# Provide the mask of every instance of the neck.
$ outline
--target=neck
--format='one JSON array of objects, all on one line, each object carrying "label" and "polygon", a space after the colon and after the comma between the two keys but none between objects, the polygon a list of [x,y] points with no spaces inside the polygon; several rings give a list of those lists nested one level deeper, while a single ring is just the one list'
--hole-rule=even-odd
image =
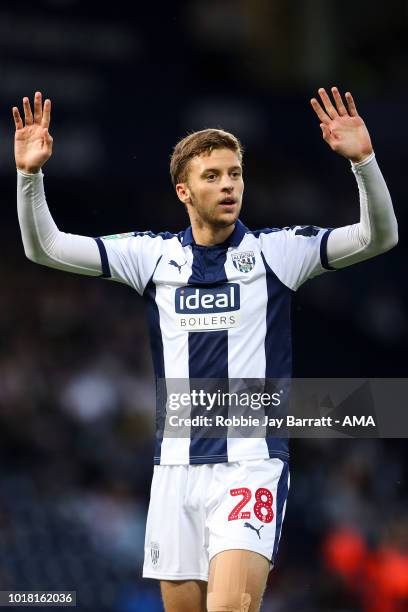
[{"label": "neck", "polygon": [[218,228],[205,225],[201,226],[197,223],[191,222],[192,227],[192,231],[194,239],[197,245],[206,246],[214,246],[223,243],[233,232],[235,227],[235,223],[226,227],[222,228]]}]

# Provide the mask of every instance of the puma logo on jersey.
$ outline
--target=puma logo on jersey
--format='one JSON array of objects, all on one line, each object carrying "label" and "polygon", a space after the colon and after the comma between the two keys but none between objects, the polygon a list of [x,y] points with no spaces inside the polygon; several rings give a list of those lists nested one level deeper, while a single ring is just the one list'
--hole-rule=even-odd
[{"label": "puma logo on jersey", "polygon": [[257,529],[249,523],[247,522],[245,522],[244,525],[244,527],[249,528],[257,533],[259,539],[261,539],[259,532],[264,526],[265,525],[262,525]]},{"label": "puma logo on jersey", "polygon": [[177,267],[179,271],[180,274],[181,272],[181,268],[188,262],[186,261],[180,265],[175,261],[173,260],[171,260],[167,263],[172,266]]}]

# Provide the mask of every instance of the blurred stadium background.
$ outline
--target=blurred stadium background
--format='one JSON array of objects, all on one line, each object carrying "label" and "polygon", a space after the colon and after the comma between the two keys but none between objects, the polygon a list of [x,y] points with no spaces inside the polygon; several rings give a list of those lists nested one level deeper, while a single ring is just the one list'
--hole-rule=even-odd
[{"label": "blurred stadium background", "polygon": [[[129,288],[41,268],[24,258],[15,211],[15,173],[12,149],[13,129],[10,108],[38,89],[53,100],[54,157],[45,166],[47,200],[57,223],[62,230],[89,235],[102,235],[131,230],[178,231],[189,223],[171,187],[167,165],[173,144],[189,130],[220,126],[237,134],[246,147],[243,221],[252,228],[308,223],[332,227],[358,220],[358,192],[347,162],[328,150],[308,101],[321,85],[351,89],[372,134],[377,156],[392,194],[400,226],[400,245],[388,255],[314,280],[299,291],[294,310],[295,375],[301,377],[405,377],[407,372],[407,298],[404,224],[406,220],[406,92],[408,1],[398,0],[380,3],[364,0],[348,5],[330,0],[221,0],[137,4],[117,0],[108,8],[100,3],[75,0],[20,0],[19,4],[0,3],[2,238],[2,288],[0,300],[0,589],[76,589],[80,610],[121,612],[160,611],[161,607],[157,583],[141,579],[144,529],[152,467],[152,443],[154,427],[154,387],[142,302]],[[263,610],[270,612],[400,612],[407,609],[408,587],[407,449],[405,440],[367,440],[292,440],[292,483],[277,568],[271,573]]]}]

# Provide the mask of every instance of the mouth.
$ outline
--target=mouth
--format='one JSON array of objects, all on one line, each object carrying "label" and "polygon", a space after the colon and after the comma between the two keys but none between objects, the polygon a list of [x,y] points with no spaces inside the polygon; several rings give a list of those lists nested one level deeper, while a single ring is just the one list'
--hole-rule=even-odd
[{"label": "mouth", "polygon": [[226,209],[231,208],[235,206],[237,202],[236,198],[231,197],[227,197],[225,198],[219,202],[219,205]]}]

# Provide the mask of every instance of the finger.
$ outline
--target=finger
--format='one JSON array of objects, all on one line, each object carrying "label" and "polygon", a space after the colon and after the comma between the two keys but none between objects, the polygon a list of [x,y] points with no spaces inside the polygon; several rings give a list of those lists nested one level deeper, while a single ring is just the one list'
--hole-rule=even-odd
[{"label": "finger", "polygon": [[15,124],[16,130],[21,129],[24,127],[23,124],[19,111],[17,107],[13,107],[12,111]]},{"label": "finger", "polygon": [[33,122],[33,116],[32,114],[30,105],[28,97],[24,97],[23,100],[23,104],[25,119],[25,125],[31,125]]},{"label": "finger", "polygon": [[330,118],[325,112],[316,98],[312,98],[310,101],[312,107],[319,119],[322,123],[327,124],[329,123],[331,119]]},{"label": "finger", "polygon": [[326,124],[321,123],[320,126],[322,133],[323,139],[326,141],[328,141],[330,137],[330,130]]},{"label": "finger", "polygon": [[346,92],[345,96],[347,102],[349,113],[352,116],[358,116],[358,114],[354,100],[350,92]]},{"label": "finger", "polygon": [[41,92],[36,91],[38,92],[35,92],[34,101],[34,122],[37,124],[41,124],[42,116],[42,97]]},{"label": "finger", "polygon": [[51,100],[47,99],[46,99],[44,103],[43,113],[41,125],[46,128],[48,128],[50,124],[51,110]]},{"label": "finger", "polygon": [[323,103],[325,109],[330,118],[333,119],[337,117],[338,115],[337,111],[333,105],[327,93],[324,88],[319,88],[318,92]]},{"label": "finger", "polygon": [[342,116],[348,115],[348,112],[344,104],[341,96],[337,88],[338,87],[332,87],[331,89],[335,102],[337,109],[339,115]]}]

